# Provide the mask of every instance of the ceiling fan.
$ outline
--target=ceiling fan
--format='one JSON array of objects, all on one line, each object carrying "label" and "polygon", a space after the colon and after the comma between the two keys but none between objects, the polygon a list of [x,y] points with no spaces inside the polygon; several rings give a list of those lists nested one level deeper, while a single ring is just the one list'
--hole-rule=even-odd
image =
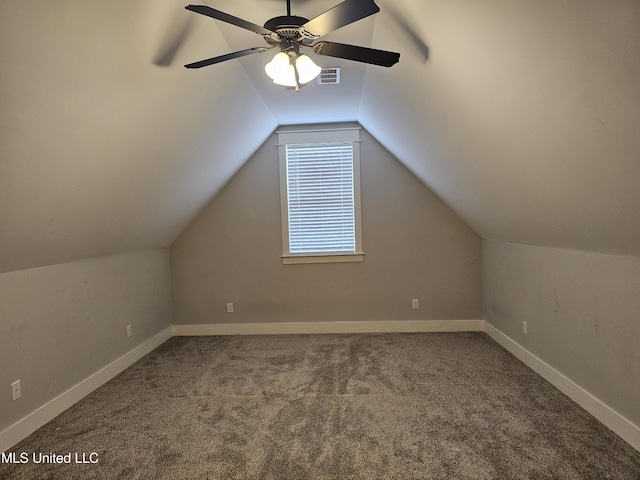
[{"label": "ceiling fan", "polygon": [[346,44],[317,40],[333,31],[381,11],[373,0],[346,0],[311,20],[291,14],[290,0],[286,0],[287,15],[270,18],[263,27],[204,5],[187,5],[186,9],[248,30],[262,36],[269,46],[265,47],[254,47],[184,65],[189,69],[199,68],[277,48],[280,50],[271,62],[266,65],[265,70],[276,84],[294,87],[298,91],[301,84],[308,83],[320,73],[320,68],[312,62],[310,58],[300,52],[300,48],[310,48],[318,55],[340,58],[379,66],[390,67],[399,61],[400,54],[392,52]]}]

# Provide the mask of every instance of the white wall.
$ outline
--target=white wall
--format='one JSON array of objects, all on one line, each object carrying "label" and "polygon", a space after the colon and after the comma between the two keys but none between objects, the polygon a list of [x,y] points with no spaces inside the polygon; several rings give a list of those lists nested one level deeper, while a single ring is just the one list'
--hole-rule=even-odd
[{"label": "white wall", "polygon": [[[277,135],[273,134],[193,223],[171,246],[173,318],[174,325],[244,323],[426,320],[473,320],[482,318],[481,240],[470,228],[370,135],[363,129],[361,137],[361,186],[364,262],[350,263],[283,265]],[[411,310],[411,298],[420,298],[420,310]],[[234,314],[226,313],[225,302],[234,302]]]},{"label": "white wall", "polygon": [[[99,258],[0,274],[0,337],[2,341],[0,352],[0,428],[1,432],[171,325],[169,257],[167,250],[152,250]],[[12,403],[9,384],[19,379],[22,385],[22,398]],[[126,325],[132,325],[132,338],[127,338]]]},{"label": "white wall", "polygon": [[[522,245],[483,240],[483,261],[485,320],[506,335],[637,426],[640,422],[640,257],[607,255],[581,251]],[[528,336],[522,333],[522,321],[528,323]]]}]

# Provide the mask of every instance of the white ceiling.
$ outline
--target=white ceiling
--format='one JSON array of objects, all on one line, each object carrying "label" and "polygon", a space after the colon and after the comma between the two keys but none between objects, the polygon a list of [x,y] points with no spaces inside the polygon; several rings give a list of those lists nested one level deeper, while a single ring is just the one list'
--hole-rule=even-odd
[{"label": "white ceiling", "polygon": [[[272,85],[262,71],[272,52],[196,70],[184,70],[183,64],[265,43],[259,36],[188,11],[176,0],[118,0],[107,2],[22,0],[3,2],[0,25],[0,272],[80,258],[169,245],[278,124],[357,120],[484,237],[525,243],[640,255],[640,1],[566,0],[551,3],[531,0],[377,0],[381,13],[335,32],[326,39],[401,52],[400,63],[389,69],[311,55],[321,66],[342,66],[343,85],[334,86],[309,85],[297,93]],[[206,4],[258,24],[286,12],[284,0],[206,0]],[[330,0],[293,1],[293,14],[311,18],[338,3]],[[188,34],[168,67],[153,63],[182,26]],[[430,48],[428,61],[417,37]]]}]

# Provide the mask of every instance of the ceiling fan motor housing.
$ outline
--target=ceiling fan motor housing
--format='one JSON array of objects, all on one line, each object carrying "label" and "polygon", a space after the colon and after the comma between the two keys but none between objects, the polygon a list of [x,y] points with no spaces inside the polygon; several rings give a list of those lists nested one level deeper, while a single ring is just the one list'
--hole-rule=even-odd
[{"label": "ceiling fan motor housing", "polygon": [[297,32],[298,28],[308,22],[309,20],[305,18],[297,16],[279,16],[273,18],[269,20],[264,24],[264,28],[269,30],[278,32],[279,30],[290,29],[293,31]]},{"label": "ceiling fan motor housing", "polygon": [[281,43],[299,42],[304,43],[311,43],[312,39],[303,34],[300,28],[301,27],[310,21],[304,17],[294,16],[278,16],[269,20],[264,24],[264,28],[277,33],[280,38],[277,40],[272,37],[264,36],[265,40],[271,45],[277,45]]}]

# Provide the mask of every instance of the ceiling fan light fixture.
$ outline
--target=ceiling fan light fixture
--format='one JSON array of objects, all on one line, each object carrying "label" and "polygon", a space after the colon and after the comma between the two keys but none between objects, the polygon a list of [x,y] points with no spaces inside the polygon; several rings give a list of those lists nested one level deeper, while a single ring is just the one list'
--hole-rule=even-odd
[{"label": "ceiling fan light fixture", "polygon": [[[275,55],[271,61],[265,65],[265,73],[272,79],[274,84],[290,87],[295,87],[306,84],[316,78],[321,73],[321,67],[317,66],[309,56],[303,54],[297,55],[294,63],[289,54],[281,51]],[[296,70],[298,78],[296,82]]]}]

